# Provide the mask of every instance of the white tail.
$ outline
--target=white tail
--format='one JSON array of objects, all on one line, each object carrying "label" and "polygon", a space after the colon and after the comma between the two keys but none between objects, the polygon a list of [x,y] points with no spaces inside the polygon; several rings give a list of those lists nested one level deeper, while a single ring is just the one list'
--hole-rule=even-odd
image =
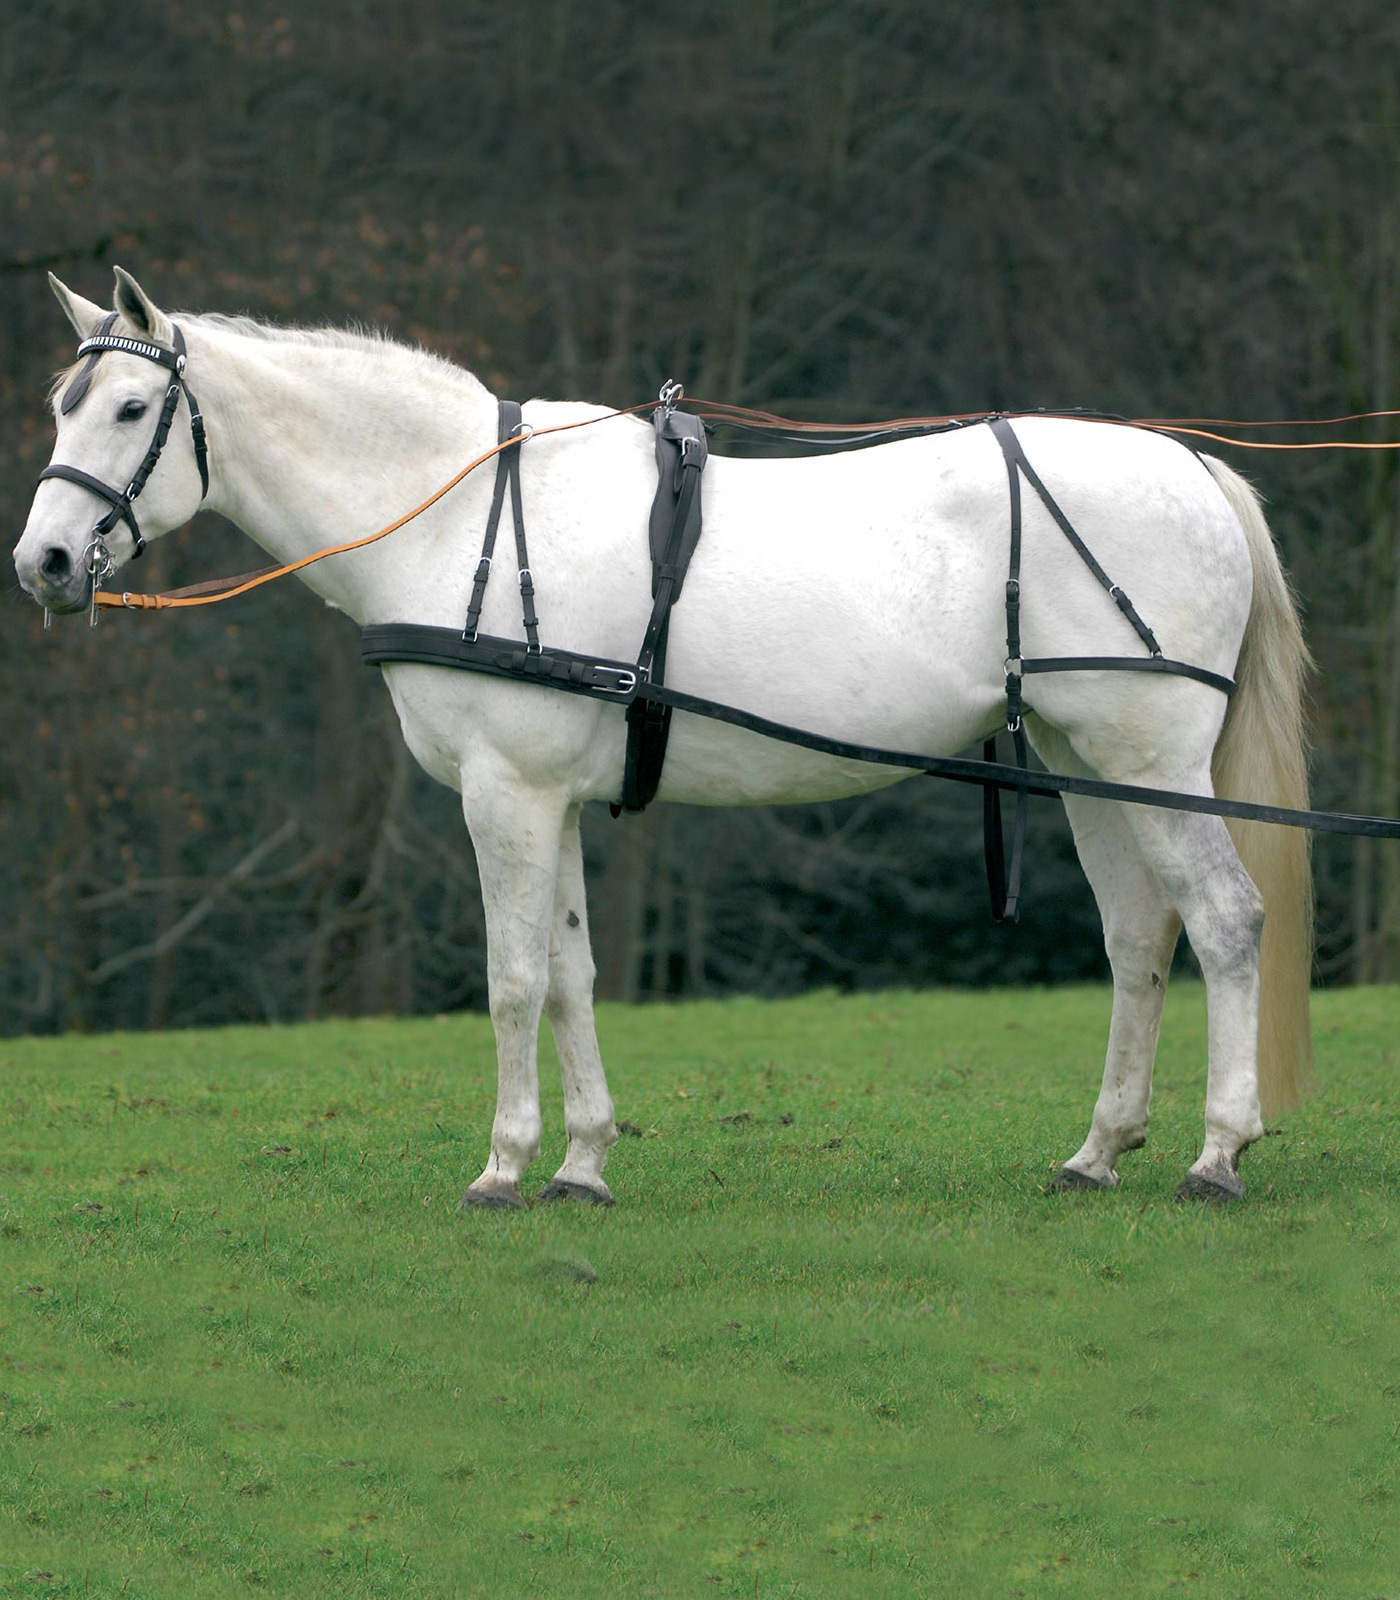
[{"label": "white tail", "polygon": [[[1307,745],[1304,702],[1306,678],[1311,665],[1294,600],[1254,489],[1240,476],[1218,460],[1205,458],[1245,532],[1253,569],[1253,598],[1236,671],[1237,684],[1212,761],[1213,782],[1217,795],[1303,810],[1308,807]],[[1259,1087],[1264,1117],[1296,1107],[1312,1083],[1312,1051],[1309,1004],[1313,953],[1313,902],[1309,837],[1303,830],[1261,823],[1230,821],[1228,825],[1244,866],[1263,897],[1265,910],[1261,965],[1259,1033]]]}]

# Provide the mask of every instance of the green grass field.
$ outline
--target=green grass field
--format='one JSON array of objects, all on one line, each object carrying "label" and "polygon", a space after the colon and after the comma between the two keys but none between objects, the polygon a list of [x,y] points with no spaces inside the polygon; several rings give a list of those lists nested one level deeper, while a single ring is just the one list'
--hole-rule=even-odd
[{"label": "green grass field", "polygon": [[[608,1166],[617,1208],[459,1214],[455,1202],[484,1159],[495,1084],[489,1026],[479,1018],[0,1043],[0,1596],[174,1596],[807,1596],[1400,1596],[1400,1110],[1395,1081],[1400,991],[1338,992],[1316,1000],[1320,1095],[1246,1158],[1249,1199],[1229,1211],[1178,1207],[1170,1197],[1197,1150],[1204,1077],[1204,999],[1187,984],[1169,998],[1150,1145],[1125,1161],[1117,1194],[1046,1196],[1044,1182],[1082,1138],[1098,1081],[1106,991],[857,996],[600,1010],[600,1029],[624,1136]],[[536,1190],[563,1155],[559,1091],[546,1048],[546,1139]]]}]

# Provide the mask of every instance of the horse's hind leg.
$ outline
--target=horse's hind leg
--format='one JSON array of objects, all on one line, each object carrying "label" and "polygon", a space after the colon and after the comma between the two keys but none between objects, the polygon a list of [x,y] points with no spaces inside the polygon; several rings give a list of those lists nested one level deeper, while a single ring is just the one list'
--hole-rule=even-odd
[{"label": "horse's hind leg", "polygon": [[[1222,818],[1133,806],[1129,814],[1135,836],[1177,906],[1206,984],[1208,1016],[1208,1078],[1203,1149],[1177,1193],[1177,1199],[1226,1200],[1244,1195],[1237,1165],[1244,1150],[1263,1135],[1258,1086],[1259,957],[1263,918],[1263,899],[1242,865]],[[1202,771],[1170,786],[1190,792],[1209,793],[1209,773]]]},{"label": "horse's hind leg", "polygon": [[565,1160],[541,1195],[541,1199],[577,1198],[610,1205],[613,1199],[602,1174],[608,1150],[617,1138],[612,1105],[597,1042],[593,1009],[594,962],[591,955],[579,827],[579,806],[570,807],[563,826],[549,953],[549,982],[545,1005],[555,1038],[560,1063],[568,1144]]},{"label": "horse's hind leg", "polygon": [[465,1207],[525,1207],[519,1180],[539,1152],[541,1132],[537,1063],[538,1030],[549,984],[549,949],[565,803],[562,798],[502,782],[463,790],[464,812],[475,848],[486,920],[489,998],[498,1056],[498,1095],[489,1162],[460,1202]]},{"label": "horse's hind leg", "polygon": [[[1104,1188],[1118,1185],[1117,1161],[1124,1152],[1140,1147],[1146,1141],[1153,1066],[1168,975],[1181,924],[1162,882],[1148,866],[1121,805],[1066,795],[1065,802],[1078,853],[1099,908],[1113,979],[1113,1003],[1103,1079],[1088,1136],[1080,1149],[1063,1166],[1053,1186],[1060,1189]],[[1061,770],[1084,771],[1064,738],[1038,726],[1035,743],[1048,764]]]},{"label": "horse's hind leg", "polygon": [[[1209,1057],[1204,1146],[1178,1193],[1179,1198],[1228,1199],[1244,1194],[1237,1167],[1242,1152],[1263,1133],[1258,1091],[1259,950],[1263,919],[1263,899],[1243,867],[1222,818],[1144,806],[1127,806],[1122,811],[1148,871],[1158,880],[1181,920],[1201,967],[1207,993]],[[1091,768],[1107,778],[1202,794],[1212,793],[1208,759],[1167,764],[1159,754],[1151,764],[1123,765],[1121,746],[1107,743]],[[1178,725],[1185,745],[1193,728],[1184,716]]]}]

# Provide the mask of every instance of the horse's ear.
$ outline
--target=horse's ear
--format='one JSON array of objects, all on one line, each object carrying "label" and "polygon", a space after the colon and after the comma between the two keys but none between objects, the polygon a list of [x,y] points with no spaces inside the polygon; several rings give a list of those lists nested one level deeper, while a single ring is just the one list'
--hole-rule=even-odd
[{"label": "horse's ear", "polygon": [[49,272],[48,279],[51,289],[68,319],[81,339],[85,339],[95,332],[107,315],[101,307],[73,292],[53,274]]},{"label": "horse's ear", "polygon": [[134,278],[120,266],[115,266],[114,308],[141,334],[163,344],[171,343],[172,331],[169,319],[155,305]]}]

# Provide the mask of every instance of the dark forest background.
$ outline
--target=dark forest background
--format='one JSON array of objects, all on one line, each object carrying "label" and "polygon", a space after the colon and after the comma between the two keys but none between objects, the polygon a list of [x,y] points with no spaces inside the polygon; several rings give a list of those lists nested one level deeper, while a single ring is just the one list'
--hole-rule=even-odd
[{"label": "dark forest background", "polygon": [[[636,403],[674,375],[695,395],[823,418],[1079,405],[1139,416],[1317,417],[1400,405],[1400,8],[1391,0],[1190,0],[1154,7],[1114,0],[985,0],[981,4],[544,0],[518,7],[432,0],[349,0],[338,6],[126,0],[119,9],[53,0],[3,9],[0,52],[0,507],[16,538],[52,438],[42,396],[73,342],[43,280],[47,268],[103,301],[117,260],[168,306],[378,327],[467,364],[498,392]],[[64,622],[50,635],[9,575],[0,612],[0,1029],[135,1027],[478,1005],[485,999],[483,934],[470,849],[453,799],[412,769],[378,676],[359,667],[354,628],[292,583],[214,612]],[[1025,920],[1008,931],[985,917],[977,798],[925,781],[847,804],[746,813],[667,808],[588,825],[601,994],[628,997],[903,983],[1063,980],[1105,971],[1096,919],[1056,807],[1036,809]],[[1263,487],[1316,652],[1316,803],[1400,815],[1400,493],[1394,455],[1224,453]],[[1317,844],[1321,980],[1400,980],[1400,851],[1329,838]],[[142,584],[167,586],[256,564],[236,532],[204,516],[153,550]]]}]

